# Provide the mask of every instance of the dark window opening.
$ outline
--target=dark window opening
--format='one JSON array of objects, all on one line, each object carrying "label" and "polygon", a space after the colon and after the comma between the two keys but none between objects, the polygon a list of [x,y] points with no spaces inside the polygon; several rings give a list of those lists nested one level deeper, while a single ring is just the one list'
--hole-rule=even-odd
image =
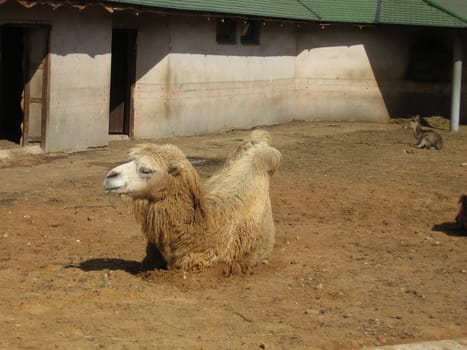
[{"label": "dark window opening", "polygon": [[236,42],[236,21],[232,19],[228,19],[220,18],[217,21],[216,40],[218,43],[225,44],[235,44]]},{"label": "dark window opening", "polygon": [[259,32],[260,26],[258,22],[254,21],[245,21],[242,26],[240,39],[242,44],[247,45],[258,45],[259,43]]}]

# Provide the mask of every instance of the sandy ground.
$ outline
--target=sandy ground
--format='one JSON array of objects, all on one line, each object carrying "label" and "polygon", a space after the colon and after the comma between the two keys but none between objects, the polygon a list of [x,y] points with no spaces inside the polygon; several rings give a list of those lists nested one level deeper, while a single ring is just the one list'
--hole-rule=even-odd
[{"label": "sandy ground", "polygon": [[[355,349],[370,346],[467,337],[467,235],[454,224],[460,194],[467,192],[467,127],[463,126],[458,133],[449,133],[446,123],[438,121],[438,129],[446,142],[442,151],[419,150],[412,147],[414,140],[410,132],[401,128],[401,120],[384,124],[355,123],[296,123],[266,128],[273,136],[273,143],[283,154],[283,164],[271,183],[271,196],[276,228],[276,243],[272,258],[249,274],[226,277],[211,271],[185,274],[171,271],[140,271],[140,262],[144,257],[145,241],[130,211],[118,197],[105,194],[102,181],[109,168],[126,159],[127,150],[136,142],[126,141],[112,142],[108,148],[72,154],[29,155],[1,161],[0,174],[0,349]],[[197,167],[204,179],[220,166],[227,155],[249,131],[234,131],[214,135],[163,140],[180,146],[187,155],[207,160]]]}]

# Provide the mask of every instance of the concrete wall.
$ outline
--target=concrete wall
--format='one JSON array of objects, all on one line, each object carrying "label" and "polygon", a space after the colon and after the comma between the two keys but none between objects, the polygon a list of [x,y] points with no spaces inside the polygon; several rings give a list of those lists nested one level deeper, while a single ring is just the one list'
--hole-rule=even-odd
[{"label": "concrete wall", "polygon": [[269,24],[261,28],[261,45],[241,45],[239,39],[237,44],[221,45],[216,42],[216,21],[201,17],[163,17],[156,22],[152,15],[142,16],[138,31],[137,80],[135,92],[135,116],[134,135],[139,138],[151,138],[206,133],[233,128],[241,128],[289,121],[293,112],[293,94],[295,71],[295,27],[281,28],[279,24]]},{"label": "concrete wall", "polygon": [[[450,90],[448,81],[423,82],[410,80],[407,75],[409,64],[413,58],[414,45],[420,38],[433,36],[433,32],[413,27],[383,26],[371,26],[361,29],[353,25],[333,25],[322,28],[317,24],[298,25],[287,23],[268,22],[261,28],[260,45],[222,44],[216,43],[216,19],[200,16],[170,15],[142,13],[138,16],[128,12],[110,14],[100,8],[87,8],[82,13],[65,5],[54,11],[46,7],[37,6],[34,11],[22,9],[19,5],[7,4],[1,7],[0,22],[11,21],[24,22],[24,13],[28,14],[28,21],[48,23],[51,27],[50,40],[50,95],[45,147],[46,151],[76,150],[107,145],[108,135],[112,28],[136,29],[137,33],[136,80],[133,98],[134,120],[134,138],[145,139],[208,133],[233,128],[242,128],[287,122],[291,120],[357,120],[384,121],[391,117],[422,113],[449,116]],[[434,31],[449,48],[450,31]]]},{"label": "concrete wall", "polygon": [[65,7],[58,10],[59,14],[53,17],[50,38],[50,89],[49,116],[46,133],[47,139],[45,147],[46,151],[63,150],[81,150],[90,147],[106,146],[108,142],[111,53],[111,20],[102,9],[88,9],[82,14]]},{"label": "concrete wall", "polygon": [[46,152],[76,150],[83,150],[89,147],[96,147],[108,145],[108,129],[111,46],[111,16],[102,9],[98,8],[89,8],[82,12],[72,9],[67,5],[54,10],[47,6],[36,5],[33,10],[28,10],[18,4],[9,2],[1,6],[0,23],[18,26],[25,25],[45,24],[50,26],[49,45],[49,87],[48,116],[46,132],[46,141],[43,147]]},{"label": "concrete wall", "polygon": [[[399,71],[404,64],[404,60],[399,57],[394,58],[387,56],[387,49],[403,49],[402,47],[394,48],[387,47],[391,42],[381,38],[375,30],[367,30],[363,31],[351,26],[333,26],[322,29],[317,25],[304,27],[299,31],[297,49],[296,72],[296,92],[295,96],[296,118],[302,120],[334,120],[338,119],[380,121],[386,120],[389,115],[372,66],[376,59],[381,60],[376,64],[392,68],[393,72],[387,72],[387,76],[394,77],[399,75]],[[369,56],[369,47],[373,47],[370,51],[381,52],[378,58]]]},{"label": "concrete wall", "polygon": [[[221,45],[215,41],[216,21],[204,17],[143,15],[138,20],[138,48],[134,130],[136,138],[154,138],[205,133],[234,128],[241,128],[286,122],[292,120],[353,120],[386,121],[390,117],[408,116],[413,114],[449,116],[450,92],[450,81],[415,82],[408,79],[407,70],[414,50],[413,46],[420,38],[433,36],[433,31],[411,27],[385,26],[370,26],[362,28],[348,24],[327,26],[323,28],[316,24],[297,25],[268,22],[261,28],[260,45]],[[449,48],[450,31],[434,31]]]},{"label": "concrete wall", "polygon": [[[354,25],[335,24],[331,26],[307,25],[299,33],[297,47],[297,87],[300,92],[296,94],[296,110],[298,119],[311,120],[333,120],[340,119],[383,121],[390,117],[405,117],[416,114],[427,116],[435,115],[449,117],[450,113],[451,79],[450,75],[453,31],[448,29],[393,26],[368,26],[360,28]],[[467,92],[464,88],[463,101],[467,103]],[[464,81],[467,69],[464,63]],[[467,42],[464,37],[464,53]]]}]

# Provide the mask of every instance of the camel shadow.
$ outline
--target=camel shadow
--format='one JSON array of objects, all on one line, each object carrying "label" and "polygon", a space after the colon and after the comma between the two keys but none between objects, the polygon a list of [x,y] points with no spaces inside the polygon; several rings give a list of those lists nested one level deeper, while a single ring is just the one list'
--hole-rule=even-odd
[{"label": "camel shadow", "polygon": [[70,264],[65,266],[65,268],[76,268],[86,272],[94,271],[109,270],[121,270],[134,275],[143,272],[147,271],[151,268],[140,262],[116,258],[94,258],[82,262],[78,264]]},{"label": "camel shadow", "polygon": [[445,223],[437,224],[433,225],[432,230],[435,231],[442,232],[449,236],[457,236],[455,237],[467,236],[467,232],[458,224],[454,222],[443,222]]},{"label": "camel shadow", "polygon": [[77,268],[87,272],[91,271],[112,270],[121,270],[134,275],[154,270],[167,270],[167,264],[160,252],[152,243],[148,242],[146,249],[146,256],[141,262],[116,258],[96,258],[87,260],[77,264],[70,264],[65,266],[65,268]]}]

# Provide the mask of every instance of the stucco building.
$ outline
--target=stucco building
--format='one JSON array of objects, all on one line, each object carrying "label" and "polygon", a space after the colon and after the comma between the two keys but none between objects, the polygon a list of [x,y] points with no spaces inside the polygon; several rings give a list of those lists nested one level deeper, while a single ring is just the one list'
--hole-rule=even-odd
[{"label": "stucco building", "polygon": [[[467,6],[461,1],[431,1],[365,0],[336,2],[279,0],[265,1],[160,1],[156,0],[126,1],[48,1],[0,0],[0,138],[23,145],[39,143],[44,151],[69,151],[106,146],[111,135],[127,135],[131,138],[148,139],[215,132],[221,130],[282,123],[294,120],[353,120],[384,121],[391,117],[405,117],[413,114],[451,116],[452,110],[454,63],[459,63],[467,47]],[[462,113],[467,105],[466,89],[459,89],[460,121],[467,122]]]}]

